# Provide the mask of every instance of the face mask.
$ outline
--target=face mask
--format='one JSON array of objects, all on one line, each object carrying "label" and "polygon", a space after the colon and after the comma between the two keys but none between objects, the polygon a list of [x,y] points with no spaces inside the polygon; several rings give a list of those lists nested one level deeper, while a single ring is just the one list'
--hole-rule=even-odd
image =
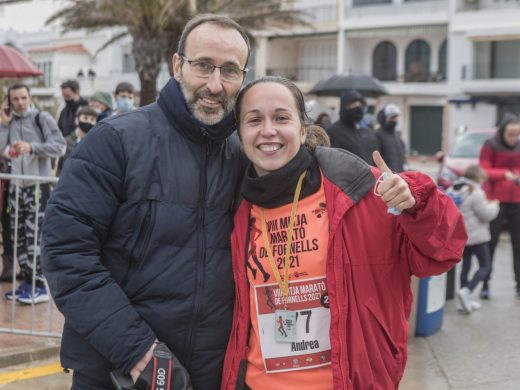
[{"label": "face mask", "polygon": [[364,111],[363,107],[353,107],[355,108],[351,108],[347,109],[346,113],[347,117],[348,118],[354,122],[359,122],[363,117]]},{"label": "face mask", "polygon": [[70,107],[71,106],[75,103],[73,99],[66,99],[65,101],[65,105]]},{"label": "face mask", "polygon": [[86,133],[94,126],[93,124],[88,122],[84,122],[80,121],[78,125],[78,126],[82,131]]},{"label": "face mask", "polygon": [[117,99],[117,107],[120,112],[126,112],[131,111],[134,107],[133,100],[130,99],[126,97],[122,97]]},{"label": "face mask", "polygon": [[391,131],[395,130],[397,123],[393,121],[389,122],[386,123],[386,129],[390,131]]},{"label": "face mask", "polygon": [[99,108],[93,108],[93,109],[96,113],[98,115],[102,113],[102,110]]}]

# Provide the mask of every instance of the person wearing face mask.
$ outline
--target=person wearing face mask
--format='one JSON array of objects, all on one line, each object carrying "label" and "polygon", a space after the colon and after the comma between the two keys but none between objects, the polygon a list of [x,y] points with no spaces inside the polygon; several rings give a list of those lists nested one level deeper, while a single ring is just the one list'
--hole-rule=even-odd
[{"label": "person wearing face mask", "polygon": [[120,82],[116,87],[114,94],[115,99],[116,103],[116,108],[114,111],[114,115],[123,113],[131,111],[135,108],[134,104],[135,90],[132,84],[128,82]]},{"label": "person wearing face mask", "polygon": [[327,130],[331,140],[331,146],[344,149],[356,155],[361,158],[366,162],[373,165],[372,152],[379,149],[378,141],[373,130],[360,126],[360,122],[363,118],[366,106],[366,101],[360,93],[354,90],[348,90],[341,97],[340,119],[331,125]]},{"label": "person wearing face mask", "polygon": [[79,83],[74,80],[67,80],[61,84],[61,90],[65,105],[60,113],[58,121],[58,125],[64,137],[65,137],[74,132],[76,127],[75,118],[78,111],[81,107],[88,105],[88,101],[80,96],[80,90]]},{"label": "person wearing face mask", "polygon": [[399,134],[396,130],[397,122],[401,112],[398,106],[394,104],[388,104],[378,113],[377,118],[380,127],[375,133],[379,141],[380,151],[383,158],[385,160],[392,171],[398,173],[404,171],[405,157],[404,146]]},{"label": "person wearing face mask", "polygon": [[96,91],[90,98],[89,106],[98,114],[97,119],[97,123],[113,115],[113,106],[112,97],[110,93],[103,91]]},{"label": "person wearing face mask", "polygon": [[82,107],[78,112],[75,119],[75,122],[77,126],[74,132],[65,137],[66,142],[67,146],[65,155],[63,158],[63,162],[67,159],[78,144],[86,135],[90,130],[97,122],[97,113],[92,108],[88,107]]}]

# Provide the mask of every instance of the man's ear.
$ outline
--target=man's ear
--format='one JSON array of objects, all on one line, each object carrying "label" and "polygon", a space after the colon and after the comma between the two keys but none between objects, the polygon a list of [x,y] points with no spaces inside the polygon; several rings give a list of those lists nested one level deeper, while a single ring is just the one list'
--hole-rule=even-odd
[{"label": "man's ear", "polygon": [[182,58],[176,53],[175,53],[172,58],[172,65],[174,78],[178,81],[180,81],[181,75]]}]

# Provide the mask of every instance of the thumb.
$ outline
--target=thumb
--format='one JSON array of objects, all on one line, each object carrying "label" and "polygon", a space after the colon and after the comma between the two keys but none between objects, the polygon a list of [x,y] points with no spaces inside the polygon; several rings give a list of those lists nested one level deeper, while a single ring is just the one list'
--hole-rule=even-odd
[{"label": "thumb", "polygon": [[372,156],[375,164],[377,167],[382,173],[385,172],[389,175],[393,174],[392,173],[391,169],[389,168],[383,159],[378,150],[374,151]]}]

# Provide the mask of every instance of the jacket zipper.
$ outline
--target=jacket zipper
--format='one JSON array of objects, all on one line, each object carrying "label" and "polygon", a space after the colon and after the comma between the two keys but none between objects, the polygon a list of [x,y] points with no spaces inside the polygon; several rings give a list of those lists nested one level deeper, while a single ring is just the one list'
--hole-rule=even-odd
[{"label": "jacket zipper", "polygon": [[199,202],[198,206],[199,210],[198,243],[198,249],[196,259],[197,263],[196,268],[196,274],[194,294],[194,303],[184,351],[186,354],[186,367],[190,367],[192,355],[192,347],[194,328],[199,319],[201,304],[200,300],[203,293],[203,289],[205,282],[205,271],[206,249],[206,245],[204,233],[205,211],[204,206],[207,187],[207,169],[210,151],[210,145],[207,132],[202,129],[203,139],[203,146],[201,149],[202,162],[201,166],[202,168],[200,180]]}]

